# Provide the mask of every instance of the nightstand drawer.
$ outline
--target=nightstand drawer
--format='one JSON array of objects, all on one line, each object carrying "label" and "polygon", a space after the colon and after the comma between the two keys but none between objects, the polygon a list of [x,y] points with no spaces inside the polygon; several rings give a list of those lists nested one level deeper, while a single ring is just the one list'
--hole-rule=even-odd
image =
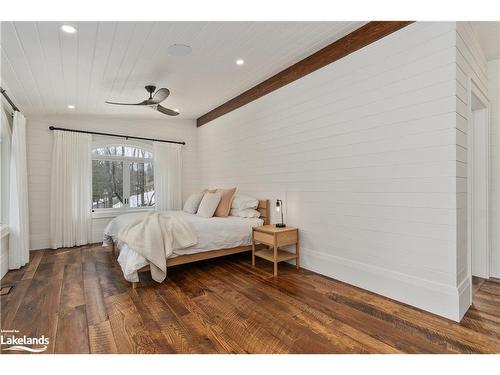
[{"label": "nightstand drawer", "polygon": [[261,232],[255,230],[253,233],[253,237],[254,241],[261,242],[272,246],[274,243],[274,235]]},{"label": "nightstand drawer", "polygon": [[290,231],[277,233],[276,236],[277,244],[280,246],[284,246],[289,245],[296,244],[298,239],[297,233],[296,229],[295,231]]}]

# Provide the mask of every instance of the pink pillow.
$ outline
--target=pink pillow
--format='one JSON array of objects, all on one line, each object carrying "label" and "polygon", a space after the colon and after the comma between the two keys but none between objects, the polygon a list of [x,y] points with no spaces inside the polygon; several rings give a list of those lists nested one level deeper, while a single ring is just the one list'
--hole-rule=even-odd
[{"label": "pink pillow", "polygon": [[236,186],[235,188],[227,189],[217,189],[216,192],[220,194],[221,198],[221,199],[214,214],[214,216],[219,217],[225,217],[229,216],[230,208],[231,210],[231,205],[235,195],[236,190]]}]

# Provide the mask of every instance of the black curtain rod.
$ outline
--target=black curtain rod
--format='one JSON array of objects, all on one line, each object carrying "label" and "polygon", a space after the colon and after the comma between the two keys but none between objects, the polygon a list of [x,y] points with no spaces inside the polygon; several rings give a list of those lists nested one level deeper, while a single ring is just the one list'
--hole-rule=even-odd
[{"label": "black curtain rod", "polygon": [[1,86],[0,89],[0,93],[4,96],[7,101],[11,106],[14,111],[20,112],[20,111],[17,106],[13,103],[9,96],[7,95],[6,90],[4,90]]},{"label": "black curtain rod", "polygon": [[186,143],[185,142],[165,140],[140,137],[123,135],[107,133],[79,130],[49,126],[50,131],[51,130],[56,130],[80,133],[99,135],[115,137],[118,137],[128,139],[135,139],[152,141],[168,143],[185,145]]}]

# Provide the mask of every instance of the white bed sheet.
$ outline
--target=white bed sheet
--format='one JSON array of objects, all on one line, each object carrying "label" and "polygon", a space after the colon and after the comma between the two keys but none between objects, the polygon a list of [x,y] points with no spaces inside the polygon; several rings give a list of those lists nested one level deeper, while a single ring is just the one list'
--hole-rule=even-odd
[{"label": "white bed sheet", "polygon": [[[219,217],[205,218],[195,215],[182,212],[175,212],[192,224],[197,234],[198,241],[197,244],[185,249],[175,251],[172,257],[209,251],[219,249],[223,249],[241,246],[250,245],[252,237],[252,227],[263,225],[263,220],[258,218],[246,218],[230,216],[225,218]],[[104,237],[103,246],[110,245],[112,241],[115,241],[119,254],[118,261],[121,267],[125,277],[129,281],[138,281],[136,271],[148,264],[145,258],[131,249],[126,245],[117,240],[117,235],[123,226],[134,220],[139,219],[145,215],[145,212],[139,212],[121,215],[115,218],[109,223],[104,232]]]}]

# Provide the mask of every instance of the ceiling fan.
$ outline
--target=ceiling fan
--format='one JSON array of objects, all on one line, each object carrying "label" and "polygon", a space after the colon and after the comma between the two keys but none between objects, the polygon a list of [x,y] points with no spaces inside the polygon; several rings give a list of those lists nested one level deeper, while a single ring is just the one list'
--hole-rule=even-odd
[{"label": "ceiling fan", "polygon": [[179,115],[179,112],[164,107],[158,104],[162,102],[169,96],[170,92],[167,88],[160,88],[157,92],[155,86],[151,85],[148,85],[144,87],[149,94],[149,98],[139,103],[122,103],[106,101],[106,103],[116,105],[123,105],[144,106],[148,106],[166,115],[173,116]]}]

